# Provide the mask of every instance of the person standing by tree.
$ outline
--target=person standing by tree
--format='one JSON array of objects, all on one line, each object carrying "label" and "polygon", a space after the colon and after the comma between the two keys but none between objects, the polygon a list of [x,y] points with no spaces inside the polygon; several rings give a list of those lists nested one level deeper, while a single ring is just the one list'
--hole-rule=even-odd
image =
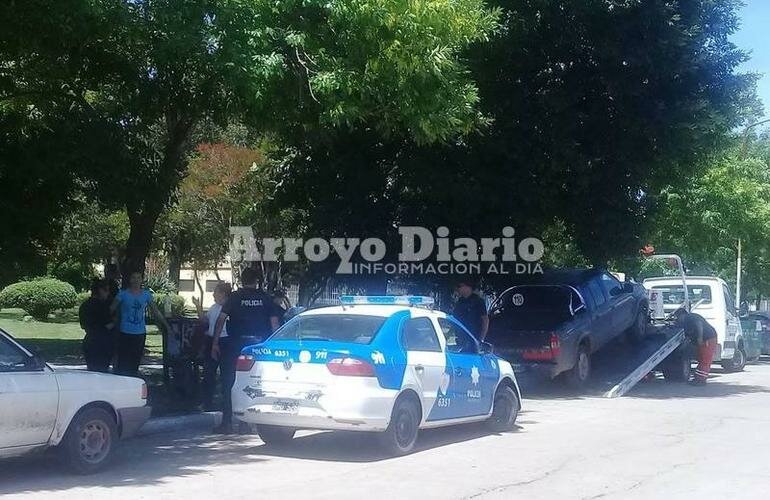
[{"label": "person standing by tree", "polygon": [[114,349],[114,337],[112,333],[113,323],[109,300],[110,294],[108,281],[103,280],[93,280],[91,284],[91,296],[79,307],[79,319],[81,327],[85,330],[86,334],[83,340],[83,352],[88,371],[108,372]]},{"label": "person standing by tree", "polygon": [[[222,310],[223,305],[227,302],[232,292],[231,284],[225,282],[221,282],[216,285],[213,294],[215,303],[204,314],[200,301],[194,298],[193,301],[198,309],[199,315],[202,321],[205,321],[205,341],[203,349],[204,364],[203,385],[202,404],[205,411],[211,411],[213,407],[213,400],[216,384],[216,374],[218,369],[220,369],[220,360],[213,357],[211,352],[217,321]],[[227,338],[226,324],[222,329],[220,340]]]},{"label": "person standing by tree", "polygon": [[[223,404],[223,412],[222,425],[214,431],[227,434],[232,432],[232,411],[231,390],[235,380],[237,358],[246,342],[256,343],[270,335],[279,325],[278,313],[271,297],[258,286],[259,273],[254,268],[246,268],[241,273],[241,287],[231,294],[221,311],[217,320],[211,350],[211,356],[219,361],[220,367]],[[227,321],[227,338],[222,336]]]},{"label": "person standing by tree", "polygon": [[483,341],[487,333],[489,322],[485,303],[479,296],[473,293],[474,285],[470,279],[462,279],[458,281],[456,289],[459,297],[453,309],[453,316],[461,322],[470,332],[475,337],[480,341]]},{"label": "person standing by tree", "polygon": [[131,376],[137,376],[146,341],[146,324],[145,320],[148,307],[158,323],[168,332],[170,329],[164,317],[154,303],[152,293],[142,287],[143,274],[139,271],[130,273],[129,286],[118,293],[113,302],[111,310],[119,312],[119,332],[117,340],[117,360],[115,368],[115,374]]}]

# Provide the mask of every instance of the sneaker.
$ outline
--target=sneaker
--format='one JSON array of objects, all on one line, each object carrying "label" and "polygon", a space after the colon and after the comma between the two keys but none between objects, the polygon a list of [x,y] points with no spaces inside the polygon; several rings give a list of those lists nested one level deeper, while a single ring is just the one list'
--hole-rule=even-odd
[{"label": "sneaker", "polygon": [[696,386],[701,386],[706,385],[706,379],[697,378],[693,378],[693,379],[689,381],[689,385]]}]

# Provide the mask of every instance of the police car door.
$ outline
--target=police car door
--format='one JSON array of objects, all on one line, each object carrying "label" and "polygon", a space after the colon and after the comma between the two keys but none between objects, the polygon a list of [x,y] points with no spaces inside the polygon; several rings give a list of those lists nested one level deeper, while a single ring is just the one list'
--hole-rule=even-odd
[{"label": "police car door", "polygon": [[451,366],[449,386],[448,391],[450,400],[451,414],[453,418],[460,418],[487,414],[492,396],[491,392],[493,388],[488,386],[487,377],[481,377],[484,366],[477,342],[467,330],[456,321],[450,318],[438,318],[438,322],[446,341],[446,351],[447,365]]},{"label": "police car door", "polygon": [[[422,400],[423,419],[427,420],[438,400],[441,408],[446,408],[447,400],[446,396],[448,376],[446,374],[446,359],[432,322],[428,317],[407,318],[402,324],[400,340],[407,355],[407,376],[404,381],[416,386]],[[446,380],[444,383],[442,392],[442,380]]]}]

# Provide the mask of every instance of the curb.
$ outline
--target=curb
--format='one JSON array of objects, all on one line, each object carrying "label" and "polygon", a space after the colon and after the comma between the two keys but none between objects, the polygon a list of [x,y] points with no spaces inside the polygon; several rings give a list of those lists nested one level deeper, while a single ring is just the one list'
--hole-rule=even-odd
[{"label": "curb", "polygon": [[205,429],[210,430],[219,425],[222,419],[222,413],[218,411],[213,412],[204,412],[195,414],[152,418],[147,421],[139,430],[136,435],[139,436],[144,436],[163,433],[179,432],[193,429],[198,430]]}]

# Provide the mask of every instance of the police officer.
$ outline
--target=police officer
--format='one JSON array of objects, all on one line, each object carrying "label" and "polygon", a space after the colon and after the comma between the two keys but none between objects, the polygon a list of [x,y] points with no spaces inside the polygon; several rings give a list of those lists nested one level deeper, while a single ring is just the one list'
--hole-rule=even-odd
[{"label": "police officer", "polygon": [[485,302],[479,296],[473,293],[473,283],[468,279],[462,279],[457,282],[456,290],[459,296],[456,304],[453,310],[453,316],[459,320],[478,340],[483,341],[487,334],[489,323]]},{"label": "police officer", "polygon": [[693,378],[690,382],[691,385],[705,385],[708,377],[715,352],[717,344],[717,331],[701,316],[694,313],[690,313],[683,309],[678,309],[674,314],[678,325],[684,329],[685,335],[697,348],[697,352],[698,364]]},{"label": "police officer", "polygon": [[[215,327],[210,356],[220,361],[220,367],[223,403],[223,414],[222,425],[215,431],[226,434],[232,432],[232,411],[231,390],[235,380],[237,358],[244,345],[261,341],[272,333],[279,325],[279,319],[272,298],[258,286],[259,274],[254,268],[246,268],[241,273],[241,288],[231,294],[223,306]],[[227,321],[227,337],[220,337]]]}]

